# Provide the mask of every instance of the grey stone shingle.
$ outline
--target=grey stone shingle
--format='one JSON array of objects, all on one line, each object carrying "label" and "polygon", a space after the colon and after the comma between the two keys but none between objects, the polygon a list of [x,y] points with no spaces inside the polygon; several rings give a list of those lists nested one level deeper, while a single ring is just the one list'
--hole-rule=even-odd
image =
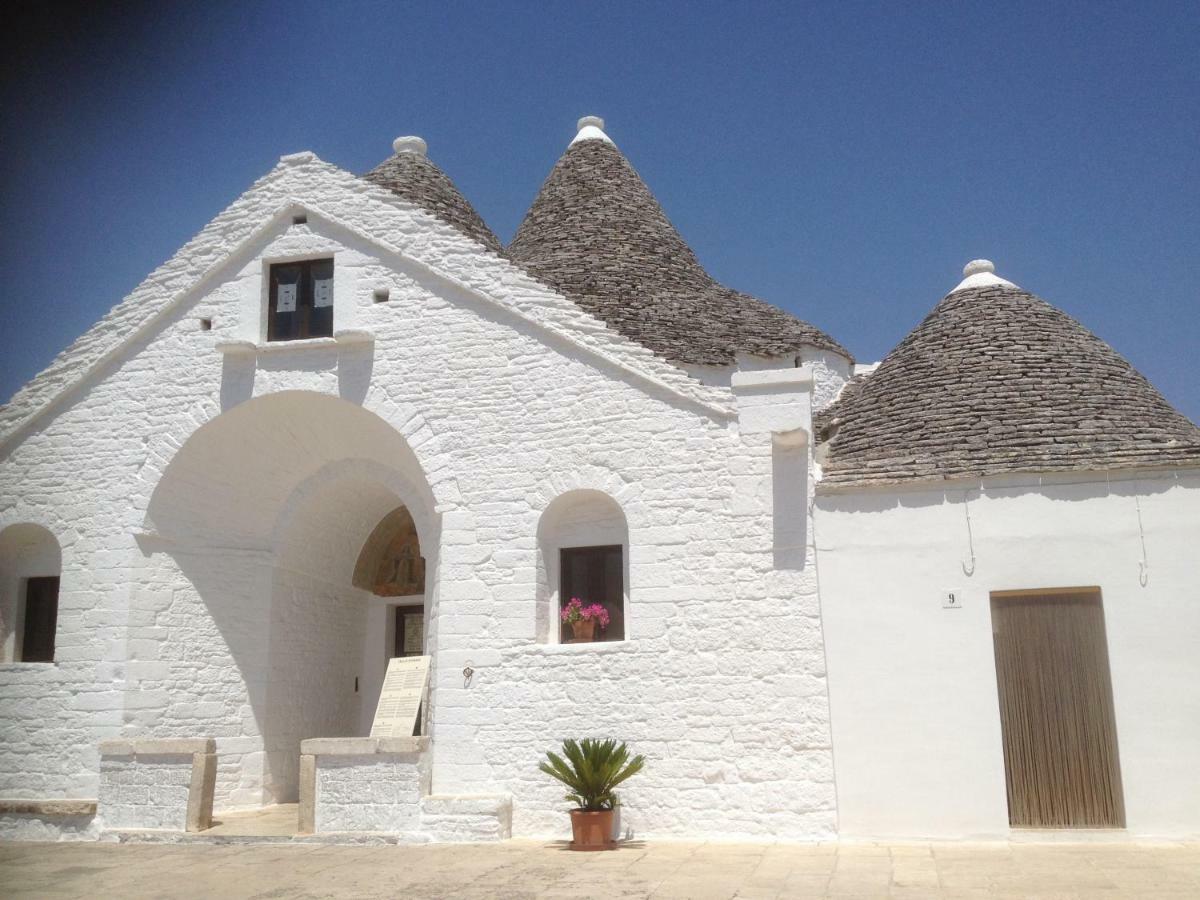
[{"label": "grey stone shingle", "polygon": [[513,261],[622,334],[674,362],[721,365],[732,363],[736,352],[770,355],[794,354],[802,345],[832,350],[851,358],[849,353],[824,332],[763,301],[720,285],[708,274],[666,216],[654,196],[614,144],[594,138],[573,143],[553,168],[506,252]]},{"label": "grey stone shingle", "polygon": [[836,402],[816,416],[817,439],[824,444],[823,482],[830,485],[880,483],[1029,472],[1046,472],[1200,464],[1200,429],[1174,409],[1126,359],[1070,316],[1024,290],[1007,285],[962,289],[948,295],[883,361],[872,375],[849,382]]}]

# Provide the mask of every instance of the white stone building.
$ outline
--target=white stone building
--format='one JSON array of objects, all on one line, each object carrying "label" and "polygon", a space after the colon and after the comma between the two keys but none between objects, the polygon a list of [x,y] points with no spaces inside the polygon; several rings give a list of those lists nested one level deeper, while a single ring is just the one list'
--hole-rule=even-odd
[{"label": "white stone building", "polygon": [[[95,837],[131,828],[189,827],[208,788],[218,813],[296,801],[307,778],[316,785],[312,829],[451,839],[564,834],[561,790],[536,769],[539,757],[565,737],[610,736],[629,741],[649,762],[623,794],[622,827],[640,835],[799,840],[847,836],[1008,836],[1014,827],[1109,827],[1140,835],[1200,834],[1200,553],[1200,433],[1116,353],[1063,314],[973,262],[965,279],[878,368],[862,366],[822,331],[710,279],[596,119],[586,119],[506,249],[413,138],[397,139],[394,156],[361,178],[302,152],[285,158],[0,409],[0,837]],[[367,735],[389,658],[414,653],[431,656],[433,672],[421,739],[391,744],[313,740]],[[570,595],[605,604],[612,621],[595,642],[569,642],[557,614]]]}]

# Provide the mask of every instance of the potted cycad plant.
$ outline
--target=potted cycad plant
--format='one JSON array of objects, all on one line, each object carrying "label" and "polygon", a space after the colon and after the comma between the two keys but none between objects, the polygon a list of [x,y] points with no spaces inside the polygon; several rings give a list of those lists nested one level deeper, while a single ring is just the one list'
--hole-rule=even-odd
[{"label": "potted cycad plant", "polygon": [[623,741],[586,739],[577,741],[569,739],[563,742],[563,756],[547,751],[548,760],[540,764],[540,770],[566,785],[569,790],[566,799],[576,804],[578,808],[570,810],[573,838],[571,850],[602,850],[613,848],[613,809],[616,799],[615,788],[642,769],[645,761],[641,754],[629,759],[629,750]]}]

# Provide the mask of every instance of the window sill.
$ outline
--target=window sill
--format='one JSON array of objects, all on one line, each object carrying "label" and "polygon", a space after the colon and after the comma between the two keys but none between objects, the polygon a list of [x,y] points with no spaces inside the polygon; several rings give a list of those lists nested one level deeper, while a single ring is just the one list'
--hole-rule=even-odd
[{"label": "window sill", "polygon": [[34,668],[53,668],[59,664],[55,661],[10,661],[0,662],[0,672],[13,671],[27,671]]},{"label": "window sill", "polygon": [[215,346],[218,352],[227,355],[243,355],[247,356],[294,351],[298,352],[317,349],[335,349],[348,346],[372,344],[375,338],[373,332],[365,329],[340,329],[331,337],[310,338],[295,340],[263,342],[256,343],[248,340],[222,340],[217,342]]},{"label": "window sill", "polygon": [[631,646],[627,638],[619,641],[597,641],[582,643],[549,643],[532,645],[530,649],[539,654],[552,655],[582,653],[599,653],[618,652]]}]

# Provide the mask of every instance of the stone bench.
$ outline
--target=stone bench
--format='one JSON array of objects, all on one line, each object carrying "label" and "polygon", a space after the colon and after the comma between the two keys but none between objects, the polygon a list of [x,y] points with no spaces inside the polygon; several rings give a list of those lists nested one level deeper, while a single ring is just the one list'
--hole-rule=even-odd
[{"label": "stone bench", "polygon": [[93,824],[98,802],[90,799],[42,799],[6,798],[0,800],[0,840],[22,841],[90,840],[95,838]]},{"label": "stone bench", "polygon": [[511,836],[512,803],[509,795],[430,796],[431,774],[430,737],[392,738],[325,738],[304,740],[300,747],[300,834],[359,833],[382,834],[409,841],[480,841],[505,839]]},{"label": "stone bench", "polygon": [[365,832],[411,834],[419,833],[421,824],[421,800],[428,792],[430,784],[429,737],[360,738],[321,738],[305,740],[301,742],[299,831],[303,834],[338,832]]},{"label": "stone bench", "polygon": [[98,796],[99,816],[106,830],[157,829],[194,832],[211,828],[216,769],[215,739],[108,739],[100,743],[100,778]]}]

